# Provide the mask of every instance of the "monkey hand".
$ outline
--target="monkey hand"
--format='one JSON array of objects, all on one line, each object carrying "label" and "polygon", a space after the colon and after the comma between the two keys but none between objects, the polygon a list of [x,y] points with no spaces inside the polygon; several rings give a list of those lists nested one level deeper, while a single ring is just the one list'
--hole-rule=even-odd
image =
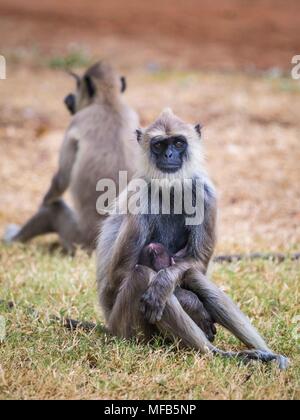
[{"label": "monkey hand", "polygon": [[147,321],[152,324],[154,324],[161,320],[163,312],[165,307],[166,301],[163,297],[158,294],[156,289],[152,284],[146,291],[143,295],[141,299],[141,304],[140,308]]},{"label": "monkey hand", "polygon": [[161,269],[156,275],[153,279],[148,288],[141,298],[141,310],[145,317],[149,322],[153,324],[161,320],[162,316],[168,297],[172,294],[174,290],[174,286],[173,281],[168,275],[168,269]]},{"label": "monkey hand", "polygon": [[155,278],[141,298],[141,311],[144,315],[146,319],[150,324],[154,324],[160,321],[167,302],[167,296],[164,292],[162,287],[159,283],[155,281]]}]

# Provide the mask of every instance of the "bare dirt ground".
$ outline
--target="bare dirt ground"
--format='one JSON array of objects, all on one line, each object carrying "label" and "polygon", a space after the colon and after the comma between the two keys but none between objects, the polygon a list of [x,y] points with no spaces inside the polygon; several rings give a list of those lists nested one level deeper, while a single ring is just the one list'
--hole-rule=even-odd
[{"label": "bare dirt ground", "polygon": [[35,47],[42,51],[62,51],[68,43],[78,42],[103,55],[111,56],[129,66],[140,64],[150,59],[157,61],[169,66],[220,69],[250,69],[254,66],[261,69],[273,67],[289,69],[291,58],[300,47],[299,31],[300,7],[298,0],[225,0],[216,2],[208,0],[153,0],[149,2],[138,0],[109,0],[99,1],[93,0],[65,2],[58,0],[45,1],[33,0],[0,0],[0,38],[2,47]]},{"label": "bare dirt ground", "polygon": [[134,0],[123,2],[115,0],[98,2],[90,0],[83,2],[40,1],[0,0],[0,53],[7,57],[7,80],[0,82],[0,150],[1,162],[0,230],[9,222],[22,222],[33,213],[48,185],[52,173],[56,167],[58,149],[69,117],[62,103],[63,96],[73,87],[72,82],[62,71],[48,68],[51,60],[67,56],[75,49],[92,60],[105,57],[117,66],[127,77],[129,86],[125,99],[140,112],[142,124],[147,124],[166,106],[170,106],[181,116],[189,121],[201,121],[204,125],[204,136],[208,167],[220,195],[219,249],[223,251],[278,250],[290,251],[297,248],[300,239],[299,146],[300,124],[300,83],[280,74],[291,69],[291,57],[300,52],[300,40],[298,33],[300,5],[297,1],[259,1],[227,0],[222,2],[169,0],[145,2]]}]

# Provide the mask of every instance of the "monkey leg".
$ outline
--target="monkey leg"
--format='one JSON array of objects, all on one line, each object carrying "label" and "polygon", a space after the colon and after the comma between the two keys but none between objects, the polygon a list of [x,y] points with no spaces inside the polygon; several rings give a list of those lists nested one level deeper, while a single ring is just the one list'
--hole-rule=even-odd
[{"label": "monkey leg", "polygon": [[108,330],[113,334],[119,337],[128,339],[137,336],[142,336],[142,339],[150,339],[156,330],[154,326],[148,323],[143,316],[140,310],[140,299],[141,297],[148,287],[151,279],[156,273],[138,264],[133,271],[131,276],[125,279],[124,280],[119,290],[112,310],[108,320]]},{"label": "monkey leg", "polygon": [[213,320],[196,294],[189,290],[184,289],[180,287],[176,287],[174,293],[180,304],[185,311],[200,328],[206,335],[209,340],[213,343],[216,332],[216,328]]},{"label": "monkey leg", "polygon": [[79,226],[75,212],[68,206],[67,206],[63,200],[59,200],[50,205],[52,209],[51,219],[54,231],[58,233],[61,243],[64,249],[70,254],[74,254],[76,245],[80,245],[84,246],[85,242]]},{"label": "monkey leg", "polygon": [[161,320],[157,322],[157,326],[162,333],[173,337],[173,339],[180,339],[185,346],[193,348],[200,351],[202,353],[212,352],[215,348],[208,339],[205,334],[192,319],[183,308],[174,293],[167,300],[166,305]]},{"label": "monkey leg", "polygon": [[263,339],[257,331],[252,325],[250,321],[233,302],[229,297],[203,274],[199,271],[195,269],[191,269],[187,271],[183,280],[183,287],[187,287],[195,293],[202,302],[204,306],[211,315],[215,321],[226,328],[250,348],[261,349],[259,350],[269,351],[269,348]]},{"label": "monkey leg", "polygon": [[4,236],[4,240],[7,242],[19,241],[25,243],[37,236],[56,232],[59,236],[64,249],[69,252],[74,252],[74,245],[82,242],[81,235],[74,212],[61,200],[59,200],[51,204],[42,206],[38,211],[25,225],[18,229],[15,229],[14,234]]},{"label": "monkey leg", "polygon": [[136,336],[147,340],[159,331],[165,335],[176,339],[180,339],[186,346],[192,347],[204,353],[214,349],[214,347],[207,338],[205,334],[196,324],[185,311],[174,294],[168,299],[160,321],[154,325],[149,323],[141,309],[141,299],[153,279],[157,273],[145,266],[137,265],[130,277],[124,280],[122,285],[118,293],[112,310],[108,320],[108,330],[113,334],[123,338],[130,338]]},{"label": "monkey leg", "polygon": [[4,237],[5,242],[11,242],[15,241],[26,242],[35,237],[42,234],[54,232],[54,228],[51,222],[51,209],[46,207],[41,207],[38,211],[26,224],[21,227],[15,226],[14,230],[10,228],[11,225],[8,227],[7,232]]},{"label": "monkey leg", "polygon": [[238,358],[245,360],[259,360],[264,362],[268,362],[274,360],[278,361],[279,367],[283,369],[287,367],[287,360],[285,357],[276,355],[268,350],[257,350],[237,352],[225,352],[213,346],[204,333],[182,307],[174,293],[168,298],[160,321],[156,322],[154,326],[147,321],[145,317],[145,310],[141,311],[141,298],[149,286],[156,273],[147,267],[137,266],[132,274],[129,278],[125,279],[117,295],[114,306],[108,320],[108,328],[111,333],[122,338],[130,338],[135,336],[149,339],[156,331],[156,327],[162,334],[175,339],[179,339],[186,346],[197,350],[204,354],[209,352],[223,357]]},{"label": "monkey leg", "polygon": [[226,328],[244,343],[248,348],[253,350],[242,351],[237,353],[231,352],[224,352],[215,348],[214,352],[222,355],[226,357],[238,357],[250,360],[259,360],[266,362],[273,360],[277,360],[280,368],[285,369],[288,364],[288,359],[283,356],[274,354],[269,348],[261,336],[251,323],[247,316],[242,313],[242,312],[226,294],[222,291],[204,275],[199,271],[195,269],[189,269],[183,280],[183,285],[194,291],[200,299],[206,309],[215,321]]}]

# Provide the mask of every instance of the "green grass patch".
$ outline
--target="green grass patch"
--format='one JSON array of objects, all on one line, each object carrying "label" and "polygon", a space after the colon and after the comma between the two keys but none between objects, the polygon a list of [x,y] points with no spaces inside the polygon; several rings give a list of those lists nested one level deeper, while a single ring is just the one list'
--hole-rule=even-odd
[{"label": "green grass patch", "polygon": [[[295,320],[299,313],[299,263],[288,260],[280,264],[267,261],[242,262],[230,264],[216,265],[213,277],[220,286],[224,287],[250,317],[275,351],[283,353],[290,357],[292,363],[288,371],[280,372],[275,365],[262,365],[258,363],[243,365],[236,361],[219,358],[204,357],[192,350],[180,350],[176,344],[170,346],[160,338],[145,346],[134,341],[127,341],[109,337],[99,329],[88,333],[81,331],[71,332],[52,320],[50,315],[67,316],[77,319],[96,322],[101,326],[101,316],[97,308],[94,259],[80,252],[75,259],[63,256],[58,252],[49,254],[47,247],[37,243],[28,246],[16,245],[9,247],[0,246],[0,299],[15,302],[15,308],[0,303],[0,314],[6,325],[6,335],[0,345],[0,398],[9,399],[90,398],[185,399],[299,399],[300,371],[299,342],[299,324]],[[217,343],[223,350],[241,347],[237,340],[219,327]]]},{"label": "green grass patch", "polygon": [[62,56],[56,56],[51,58],[48,62],[48,66],[53,69],[64,69],[79,68],[86,67],[92,64],[91,58],[85,53],[81,51],[74,51]]}]

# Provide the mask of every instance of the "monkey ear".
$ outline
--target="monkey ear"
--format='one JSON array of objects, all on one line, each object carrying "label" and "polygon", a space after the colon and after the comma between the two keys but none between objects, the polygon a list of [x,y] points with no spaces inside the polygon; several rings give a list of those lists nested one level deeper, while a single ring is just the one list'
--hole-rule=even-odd
[{"label": "monkey ear", "polygon": [[121,93],[122,93],[126,90],[127,86],[127,82],[125,77],[123,75],[121,78],[120,76],[121,86]]},{"label": "monkey ear", "polygon": [[201,124],[196,124],[198,125],[194,125],[196,126],[194,127],[200,138],[201,138],[201,132],[202,128]]},{"label": "monkey ear", "polygon": [[75,79],[77,86],[78,87],[80,83],[80,76],[78,75],[74,72],[70,70],[66,70],[67,74],[68,74]]},{"label": "monkey ear", "polygon": [[87,75],[85,77],[84,75],[85,85],[86,83],[87,92],[90,98],[92,98],[96,93],[96,88],[95,84],[92,79],[91,76]]},{"label": "monkey ear", "polygon": [[141,129],[137,129],[136,131],[137,141],[140,142],[142,138],[142,134],[143,134]]}]

